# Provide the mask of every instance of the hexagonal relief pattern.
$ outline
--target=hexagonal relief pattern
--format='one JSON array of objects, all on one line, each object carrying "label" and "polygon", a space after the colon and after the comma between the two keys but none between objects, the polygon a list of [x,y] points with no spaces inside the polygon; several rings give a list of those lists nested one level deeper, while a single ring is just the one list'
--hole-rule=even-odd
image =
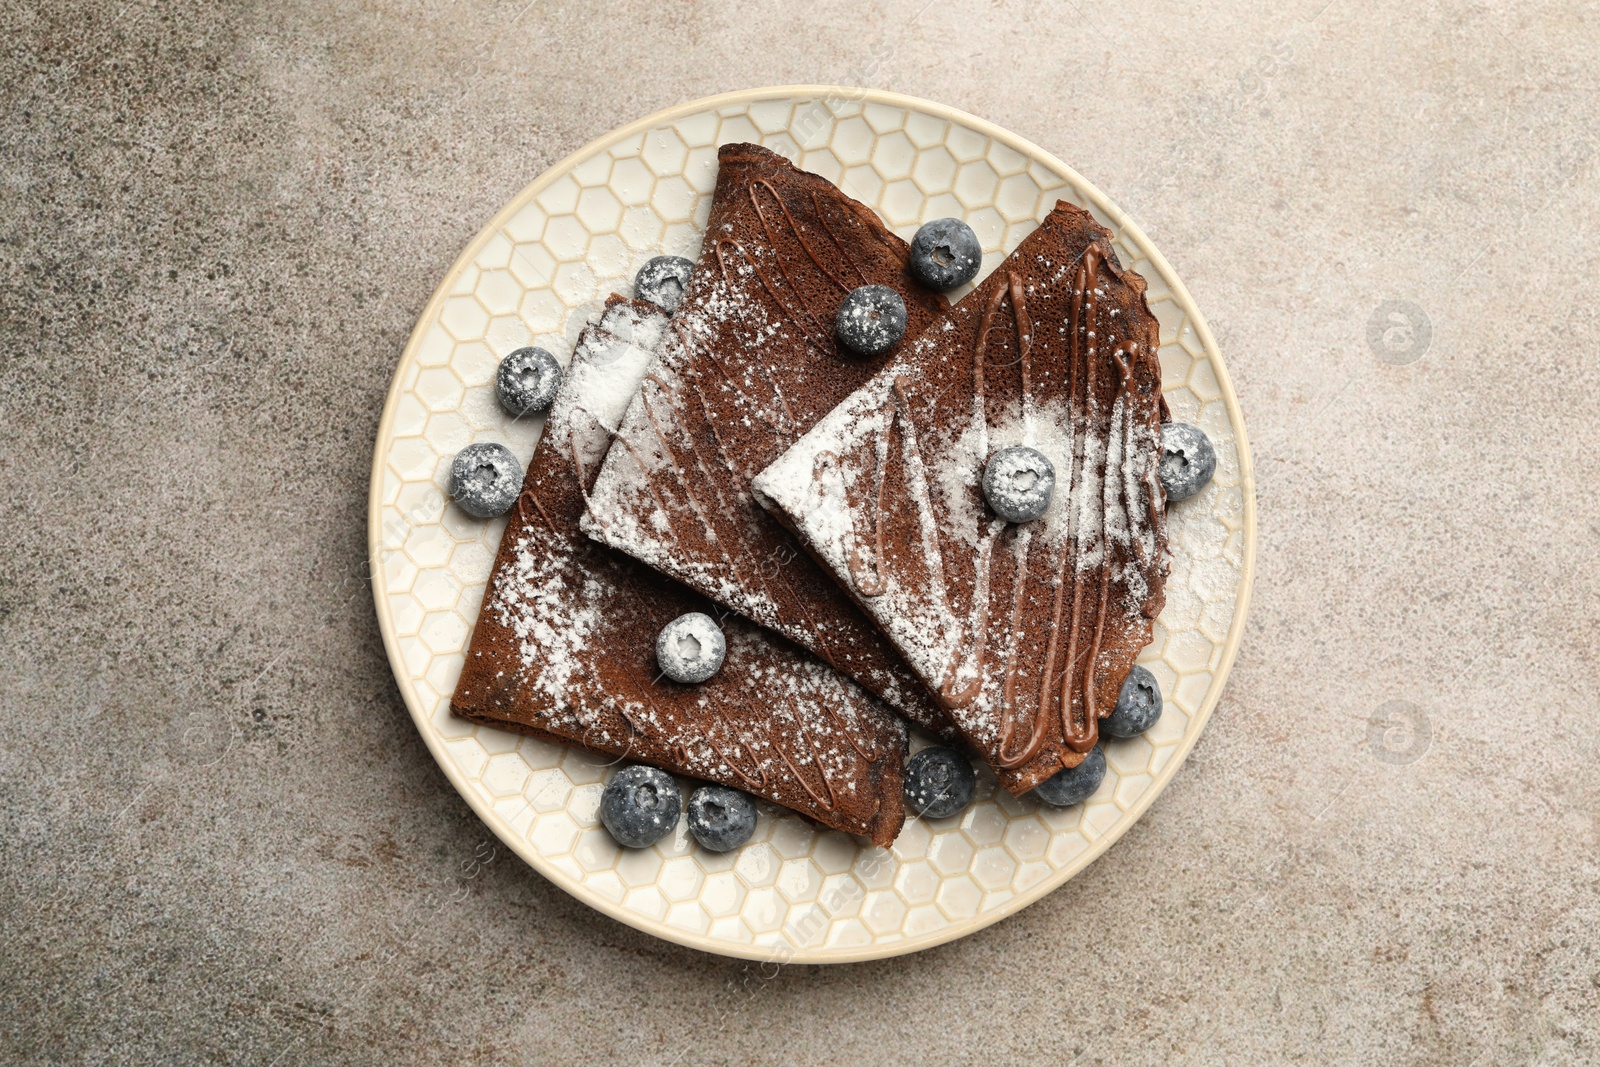
[{"label": "hexagonal relief pattern", "polygon": [[[1210,336],[1170,269],[1137,230],[1086,181],[1025,143],[984,131],[935,106],[869,92],[803,98],[754,93],[693,106],[607,136],[521,193],[470,246],[421,318],[397,373],[378,440],[371,533],[376,604],[398,681],[422,735],[457,787],[498,836],[555,883],[617,918],[672,940],[738,956],[822,961],[890,955],[961,936],[1036,899],[1086,865],[1131,824],[1175,771],[1213,708],[1238,641],[1253,538],[1253,499],[1238,410]],[[646,851],[621,851],[598,825],[597,806],[607,767],[583,753],[452,719],[447,707],[505,521],[475,521],[446,501],[449,459],[469,441],[501,441],[527,462],[543,423],[507,418],[496,404],[491,380],[501,355],[535,342],[567,360],[578,332],[612,291],[630,293],[632,275],[651,255],[696,255],[715,179],[718,144],[757,140],[842,186],[908,239],[927,218],[965,217],[984,243],[986,275],[1062,197],[1089,208],[1115,232],[1119,257],[1148,279],[1150,303],[1160,321],[1165,395],[1176,418],[1204,427],[1219,449],[1214,484],[1171,511],[1172,574],[1153,642],[1140,659],[1160,680],[1168,710],[1148,736],[1109,744],[1107,780],[1086,805],[1059,811],[1013,798],[982,773],[977,802],[957,818],[910,822],[890,851],[869,849],[848,835],[821,831],[779,808],[764,807],[754,839],[737,852],[718,856],[696,848],[684,829]]]}]

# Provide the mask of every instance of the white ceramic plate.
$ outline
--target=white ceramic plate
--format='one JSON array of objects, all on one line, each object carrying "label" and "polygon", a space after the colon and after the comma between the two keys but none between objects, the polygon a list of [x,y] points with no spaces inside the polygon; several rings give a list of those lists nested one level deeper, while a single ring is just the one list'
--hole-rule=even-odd
[{"label": "white ceramic plate", "polygon": [[[509,203],[462,253],[425,309],[402,356],[379,428],[368,522],[377,613],[396,678],[421,735],[455,787],[498,837],[542,874],[605,914],[672,941],[732,956],[802,962],[852,961],[909,952],[964,936],[1037,900],[1081,870],[1132,825],[1177,770],[1216,704],[1242,632],[1252,570],[1255,531],[1253,485],[1241,413],[1210,332],[1173,270],[1138,229],[1091,184],[1036,146],[969,115],[925,101],[880,92],[823,87],[783,87],[725,95],[671,109],[611,132],[553,167]],[[1089,803],[1060,811],[1013,798],[981,772],[978,800],[957,819],[909,822],[891,850],[869,849],[843,833],[821,832],[781,808],[764,808],[753,841],[726,856],[698,850],[683,829],[649,850],[621,851],[598,824],[597,808],[607,766],[577,751],[453,719],[447,708],[505,521],[479,522],[446,503],[450,457],[471,441],[503,441],[526,463],[542,426],[503,415],[491,384],[499,357],[535,342],[567,360],[578,333],[612,291],[631,293],[632,274],[650,257],[664,252],[696,257],[716,175],[716,147],[730,141],[758,141],[839,184],[907,238],[928,218],[966,218],[985,245],[985,274],[1062,198],[1083,205],[1116,233],[1119,257],[1149,280],[1149,303],[1160,321],[1165,394],[1176,418],[1204,427],[1219,448],[1214,485],[1170,513],[1173,568],[1154,641],[1141,658],[1161,682],[1167,711],[1147,736],[1108,745],[1108,777]]]}]

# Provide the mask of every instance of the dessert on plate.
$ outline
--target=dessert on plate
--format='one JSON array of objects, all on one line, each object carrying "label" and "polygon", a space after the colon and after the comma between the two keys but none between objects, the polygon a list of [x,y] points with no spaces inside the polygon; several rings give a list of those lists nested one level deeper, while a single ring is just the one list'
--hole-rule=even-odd
[{"label": "dessert on plate", "polygon": [[[955,746],[965,739],[1011,792],[1060,806],[1087,800],[1106,774],[1100,736],[1134,737],[1160,718],[1162,697],[1153,675],[1133,664],[1161,608],[1167,567],[1166,505],[1203,489],[1216,458],[1200,430],[1168,424],[1157,358],[1159,336],[1140,275],[1119,265],[1109,233],[1086,211],[1062,201],[985,280],[952,307],[943,295],[975,279],[983,253],[972,227],[953,217],[926,222],[909,245],[832,184],[753,144],[726,145],[699,261],[659,254],[639,269],[632,301],[616,295],[580,335],[568,370],[543,348],[522,348],[505,356],[495,388],[509,415],[550,414],[525,476],[505,446],[480,441],[452,461],[451,494],[463,511],[483,518],[511,512],[451,706],[457,716],[619,758],[600,801],[600,819],[620,845],[644,848],[672,831],[683,814],[700,848],[729,852],[755,832],[755,795],[882,846],[892,843],[906,816],[954,818],[974,800],[972,758],[953,747],[926,746],[910,759],[904,717]],[[684,804],[672,773],[703,781]]]}]

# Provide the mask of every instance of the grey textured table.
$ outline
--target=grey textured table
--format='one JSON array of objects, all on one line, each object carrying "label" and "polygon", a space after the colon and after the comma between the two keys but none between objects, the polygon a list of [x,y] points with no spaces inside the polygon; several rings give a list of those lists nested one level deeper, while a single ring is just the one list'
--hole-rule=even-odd
[{"label": "grey textured table", "polygon": [[[0,412],[5,544],[0,591],[0,1058],[8,1062],[759,1063],[998,1059],[1006,1062],[1560,1064],[1600,1060],[1600,741],[1595,309],[1599,17],[1591,7],[1308,0],[1287,6],[947,1],[890,5],[472,3],[457,5],[117,3],[0,4]],[[624,120],[726,88],[814,81],[873,84],[952,103],[1043,144],[1102,186],[1165,250],[1212,321],[1247,413],[1259,473],[1260,545],[1254,613],[1227,694],[1189,763],[1138,827],[1084,874],[1022,914],[958,943],[895,962],[773,972],[660,943],[588,911],[498,847],[431,762],[400,703],[381,648],[366,581],[365,509],[369,455],[388,379],[415,316],[461,246],[500,205],[554,160]]]}]

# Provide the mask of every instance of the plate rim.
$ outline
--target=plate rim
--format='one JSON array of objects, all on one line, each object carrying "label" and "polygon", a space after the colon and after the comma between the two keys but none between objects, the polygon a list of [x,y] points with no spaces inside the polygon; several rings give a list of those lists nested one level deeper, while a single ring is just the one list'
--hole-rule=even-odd
[{"label": "plate rim", "polygon": [[[422,308],[400,354],[376,432],[368,497],[368,564],[376,614],[395,684],[427,749],[456,792],[496,837],[543,877],[579,901],[628,926],[679,945],[719,956],[779,963],[854,963],[906,955],[958,940],[1016,914],[1076,877],[1140,820],[1183,765],[1220,700],[1242,641],[1254,583],[1257,533],[1254,472],[1243,413],[1214,335],[1180,276],[1140,227],[1095,185],[1047,150],[993,123],[953,107],[906,94],[842,85],[800,84],[731,91],[677,104],[610,130],[556,161],[516,194],[468,240]],[[627,138],[688,115],[772,99],[826,99],[833,96],[919,111],[975,130],[1061,174],[1148,256],[1187,313],[1212,366],[1234,436],[1238,457],[1244,543],[1234,612],[1213,679],[1195,717],[1194,740],[1183,742],[1114,828],[1091,842],[1060,874],[969,920],[893,942],[845,948],[742,945],[661,925],[568,881],[527,840],[504,834],[490,804],[472,789],[428,727],[432,717],[399,679],[408,676],[394,631],[382,568],[374,565],[382,553],[382,488],[387,455],[382,446],[391,438],[405,370],[460,275],[472,264],[482,243],[496,233],[533,198],[587,158]]]}]

